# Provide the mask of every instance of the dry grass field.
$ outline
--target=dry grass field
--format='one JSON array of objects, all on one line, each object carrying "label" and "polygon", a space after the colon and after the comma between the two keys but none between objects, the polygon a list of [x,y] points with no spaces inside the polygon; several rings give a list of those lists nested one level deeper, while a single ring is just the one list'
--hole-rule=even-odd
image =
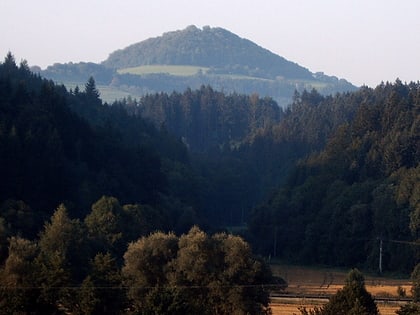
[{"label": "dry grass field", "polygon": [[[337,290],[343,287],[348,271],[323,268],[310,268],[297,266],[283,265],[272,265],[271,267],[275,276],[280,276],[288,282],[287,293],[301,296],[302,298],[294,299],[273,299],[271,306],[274,315],[287,315],[300,314],[299,307],[305,307],[308,309],[321,305],[327,301],[325,300],[303,298],[307,295],[328,295],[335,294]],[[397,279],[365,275],[365,282],[367,290],[375,297],[398,297],[398,287],[403,288],[409,297],[410,294],[411,284],[408,279]],[[395,311],[401,306],[395,302],[384,303],[380,302],[378,307],[382,315],[395,315]]]},{"label": "dry grass field", "polygon": [[[304,306],[308,309],[315,307],[315,305],[307,304],[298,305],[296,304],[273,304],[272,306],[271,304],[272,314],[275,315],[300,315],[299,308],[300,306]],[[388,304],[384,305],[380,304],[382,305],[378,305],[379,310],[381,315],[396,315],[395,311],[399,309],[399,306],[395,304]]]}]

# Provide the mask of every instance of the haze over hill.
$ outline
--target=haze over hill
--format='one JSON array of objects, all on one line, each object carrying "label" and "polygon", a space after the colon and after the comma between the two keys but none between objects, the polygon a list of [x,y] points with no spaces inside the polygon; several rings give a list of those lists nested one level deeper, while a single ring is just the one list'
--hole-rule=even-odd
[{"label": "haze over hill", "polygon": [[324,94],[328,94],[357,89],[346,80],[318,73],[313,73],[301,66],[267,50],[222,28],[205,27],[201,29],[190,25],[186,29],[165,33],[161,36],[143,41],[113,52],[101,64],[87,63],[56,64],[47,68],[42,74],[57,81],[68,85],[83,84],[92,74],[99,84],[104,99],[111,101],[117,98],[129,95],[136,97],[152,92],[161,92],[184,91],[187,87],[198,88],[204,84],[224,91],[250,94],[254,93],[272,97],[281,105],[287,105],[291,101],[294,91],[310,90],[314,88]]}]

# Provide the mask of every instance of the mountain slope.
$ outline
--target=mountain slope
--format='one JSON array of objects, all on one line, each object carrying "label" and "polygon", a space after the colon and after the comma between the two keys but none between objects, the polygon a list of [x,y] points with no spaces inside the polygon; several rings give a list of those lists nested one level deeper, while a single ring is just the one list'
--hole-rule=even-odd
[{"label": "mountain slope", "polygon": [[117,69],[147,65],[159,64],[166,65],[192,65],[219,68],[230,68],[229,70],[253,72],[268,78],[274,78],[278,76],[282,76],[287,78],[312,79],[312,75],[310,71],[271,52],[246,39],[240,37],[224,29],[205,27],[202,30],[194,26],[190,26],[185,29],[166,33],[159,37],[149,39],[132,45],[124,49],[113,52],[103,64],[109,67]]},{"label": "mountain slope", "polygon": [[[19,67],[15,65],[13,57],[9,54],[4,63],[0,63],[0,172],[2,179],[0,186],[0,204],[7,199],[22,200],[36,210],[48,212],[62,202],[72,203],[78,213],[83,213],[93,202],[103,195],[112,195],[125,202],[140,202],[152,205],[160,202],[161,193],[167,191],[166,177],[161,170],[161,160],[165,159],[181,164],[185,161],[184,146],[165,133],[159,131],[139,117],[130,116],[118,106],[105,106],[98,97],[94,85],[86,85],[85,91],[69,93],[62,87],[31,73],[24,65]],[[163,143],[170,147],[169,154],[164,153]],[[171,151],[180,158],[171,158]]]}]

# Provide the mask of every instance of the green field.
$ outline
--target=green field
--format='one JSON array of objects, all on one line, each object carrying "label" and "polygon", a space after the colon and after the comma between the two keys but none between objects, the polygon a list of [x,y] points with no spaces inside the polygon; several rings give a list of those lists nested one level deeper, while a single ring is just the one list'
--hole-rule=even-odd
[{"label": "green field", "polygon": [[121,69],[117,70],[119,74],[133,74],[137,75],[154,74],[167,74],[177,76],[190,76],[198,74],[199,72],[206,73],[209,68],[197,66],[181,65],[145,65],[141,66]]}]

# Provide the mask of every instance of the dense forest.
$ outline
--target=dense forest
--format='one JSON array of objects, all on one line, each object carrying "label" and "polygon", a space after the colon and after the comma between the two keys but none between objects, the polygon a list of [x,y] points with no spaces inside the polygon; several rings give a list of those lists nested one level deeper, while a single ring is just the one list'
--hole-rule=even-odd
[{"label": "dense forest", "polygon": [[[221,173],[229,175],[228,169],[234,168],[236,176],[254,184],[247,189],[243,188],[241,204],[236,204],[236,225],[240,222],[241,208],[250,206],[274,188],[284,184],[278,192],[274,192],[267,201],[254,209],[250,222],[250,232],[258,247],[265,253],[273,252],[286,258],[298,261],[339,265],[356,264],[376,269],[380,240],[385,241],[385,251],[384,268],[410,271],[417,258],[415,241],[418,237],[418,205],[419,121],[419,99],[418,84],[413,83],[406,85],[397,80],[394,84],[381,84],[376,89],[362,88],[358,92],[346,93],[325,97],[314,91],[296,94],[294,102],[284,111],[270,113],[271,108],[264,107],[271,117],[280,117],[273,120],[268,120],[249,131],[241,140],[229,138],[221,139],[224,151],[217,156]],[[207,138],[203,139],[202,133],[207,134],[208,121],[202,124],[202,117],[191,114],[192,124],[185,124],[181,113],[177,118],[172,112],[185,113],[180,104],[170,99],[165,103],[155,101],[155,107],[148,106],[149,99],[145,98],[137,106],[138,110],[158,123],[164,123],[170,130],[189,143],[198,142],[202,147],[191,147],[197,150],[212,144]],[[209,102],[197,100],[199,114],[205,106],[215,106],[214,114],[222,102]],[[267,242],[267,229],[273,237],[272,241]],[[237,105],[241,118],[247,117]],[[240,189],[243,185],[239,179],[236,186]],[[244,165],[243,175],[237,165]],[[274,238],[279,248],[273,249]],[[217,127],[213,126],[210,130],[217,133]],[[234,198],[236,192],[230,192],[229,196]],[[235,160],[235,168],[228,164]],[[294,163],[301,158],[300,162],[293,168]],[[355,251],[348,252],[349,245]]]},{"label": "dense forest", "polygon": [[[194,174],[187,147],[164,128],[157,128],[140,117],[128,113],[126,101],[110,106],[102,103],[93,78],[89,78],[82,92],[78,87],[68,93],[65,88],[31,73],[25,61],[18,67],[9,53],[0,67],[0,171],[3,181],[0,187],[0,258],[2,267],[0,271],[0,308],[7,314],[59,314],[63,313],[82,314],[183,314],[188,313],[219,314],[265,314],[268,310],[268,290],[273,280],[267,264],[252,253],[251,248],[242,238],[221,232],[210,235],[193,225],[200,223],[206,227],[204,215],[200,210],[201,196],[194,193],[198,191],[200,177]],[[203,296],[213,297],[203,304]],[[220,303],[227,295],[230,300]]]},{"label": "dense forest", "polygon": [[[383,83],[375,88],[362,87],[357,91],[324,96],[315,90],[296,92],[291,105],[283,110],[272,98],[220,92],[208,86],[182,92],[148,94],[139,99],[126,98],[110,104],[102,102],[93,76],[88,79],[84,87],[70,90],[32,73],[26,63],[17,64],[10,53],[0,66],[0,259],[2,266],[0,274],[1,307],[11,313],[24,312],[36,304],[40,314],[63,312],[101,314],[108,310],[125,310],[134,314],[173,313],[263,314],[268,312],[268,290],[274,281],[264,260],[256,257],[255,253],[297,263],[352,267],[378,271],[379,247],[382,246],[384,272],[410,273],[419,260],[420,214],[420,83]],[[222,295],[230,297],[222,310],[219,302]],[[115,299],[109,299],[110,291],[101,288],[115,288]],[[212,296],[204,306],[202,296]]]},{"label": "dense forest", "polygon": [[[351,119],[336,127],[334,132],[330,133],[324,147],[300,160],[289,175],[285,184],[254,210],[249,222],[250,230],[261,250],[266,252],[275,251],[279,256],[296,261],[340,265],[357,265],[373,268],[378,264],[379,246],[383,241],[384,253],[383,265],[386,270],[411,270],[419,258],[418,240],[419,236],[420,186],[419,160],[420,156],[420,87],[418,83],[403,84],[398,80],[393,84],[381,84],[376,89],[362,88],[357,92],[330,98],[320,98],[308,104],[301,98],[296,99],[297,106],[328,107],[328,112],[339,104],[353,105],[357,110],[349,112]],[[327,115],[304,123],[308,133],[303,138],[316,136],[323,133],[321,125],[316,125],[322,121],[328,130],[333,124]],[[273,242],[267,242],[267,229],[273,236],[277,246],[273,249]],[[323,115],[320,107],[318,114]]]},{"label": "dense forest", "polygon": [[[394,83],[384,83],[373,89],[365,87],[356,92],[338,94],[324,97],[314,90],[295,94],[293,103],[284,110],[277,108],[271,99],[233,95],[226,96],[206,86],[195,92],[149,95],[139,101],[132,112],[152,120],[157,125],[163,125],[187,144],[194,161],[207,171],[199,173],[211,182],[218,197],[209,199],[223,201],[209,213],[213,224],[240,225],[248,218],[249,230],[247,235],[260,253],[276,255],[292,261],[333,265],[352,265],[377,270],[380,242],[384,243],[383,269],[409,272],[418,259],[419,201],[419,172],[418,167],[420,155],[419,122],[419,87],[417,83],[404,84],[398,80]],[[216,177],[208,176],[209,166]],[[221,209],[221,217],[216,216]]]}]

